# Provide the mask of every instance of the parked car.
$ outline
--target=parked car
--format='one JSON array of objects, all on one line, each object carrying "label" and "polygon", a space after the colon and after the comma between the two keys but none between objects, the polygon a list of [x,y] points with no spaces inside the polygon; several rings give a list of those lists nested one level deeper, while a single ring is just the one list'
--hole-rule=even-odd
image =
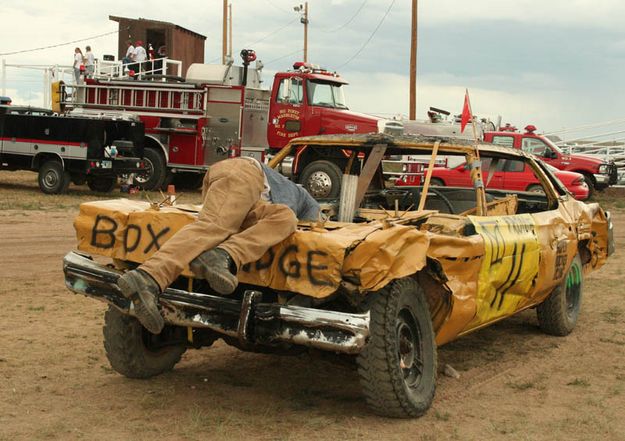
[{"label": "parked car", "polygon": [[[194,280],[188,268],[158,299],[167,327],[158,335],[150,334],[134,317],[133,303],[122,295],[116,283],[121,273],[144,261],[177,231],[196,219],[199,206],[170,206],[156,209],[147,202],[124,200],[84,202],[75,223],[79,252],[70,252],[64,259],[65,282],[69,289],[109,304],[104,320],[104,348],[114,370],[130,378],[148,378],[172,369],[186,350],[211,345],[217,338],[245,351],[292,353],[310,348],[355,356],[364,397],[373,411],[390,417],[414,417],[425,413],[434,399],[437,374],[437,347],[529,308],[536,308],[539,326],[548,334],[563,336],[573,331],[579,316],[586,274],[600,268],[614,251],[611,217],[595,203],[589,205],[574,199],[549,169],[524,152],[494,145],[479,146],[482,160],[497,158],[520,162],[533,172],[543,191],[539,193],[488,188],[482,193],[476,151],[470,142],[419,137],[393,137],[382,135],[331,135],[295,139],[268,164],[274,168],[293,149],[307,145],[320,151],[342,149],[366,155],[361,173],[350,166],[345,173],[356,173],[359,177],[343,179],[343,200],[329,199],[321,204],[329,220],[301,222],[293,235],[270,249],[259,261],[244,264],[237,274],[240,284],[235,293],[226,297],[214,293],[203,280]],[[431,153],[435,146],[443,154],[461,156],[474,167],[471,188],[385,188],[381,164],[383,156]],[[90,259],[90,254],[110,258],[110,263]]]},{"label": "parked car", "polygon": [[532,125],[527,125],[524,132],[516,131],[515,127],[504,127],[500,131],[484,132],[484,141],[519,149],[537,156],[542,160],[560,170],[577,172],[583,174],[589,187],[590,195],[596,190],[602,190],[617,183],[617,168],[613,161],[607,161],[600,158],[587,155],[564,152],[547,137],[541,134],[536,133],[536,127]]},{"label": "parked car", "polygon": [[[483,177],[487,188],[518,191],[525,191],[542,192],[542,186],[530,168],[522,160],[498,159],[496,164],[491,162],[490,158],[483,160]],[[453,168],[435,167],[432,173],[431,184],[435,186],[469,187],[473,185],[467,163],[464,162]],[[578,200],[586,200],[589,196],[589,189],[583,175],[573,172],[561,171],[549,165],[545,164],[573,195]],[[421,185],[422,173],[412,175],[404,175],[395,181],[395,185],[400,186]],[[496,169],[492,173],[492,168]]]}]

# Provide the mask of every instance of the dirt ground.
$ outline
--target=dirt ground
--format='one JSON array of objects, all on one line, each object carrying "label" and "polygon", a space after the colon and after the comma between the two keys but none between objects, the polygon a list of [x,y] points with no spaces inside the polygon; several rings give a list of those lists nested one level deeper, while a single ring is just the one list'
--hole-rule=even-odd
[{"label": "dirt ground", "polygon": [[[509,439],[514,440],[625,440],[625,301],[621,284],[625,284],[624,252],[620,249],[605,267],[587,279],[580,320],[575,331],[566,338],[549,337],[539,331],[534,311],[529,311],[439,348],[440,365],[451,364],[461,375],[458,380],[440,374],[436,398],[430,411],[418,420],[393,420],[373,416],[363,402],[354,365],[316,354],[286,357],[243,353],[220,342],[209,348],[188,351],[174,371],[150,380],[130,380],[111,370],[102,345],[104,304],[70,293],[64,286],[61,264],[63,255],[76,247],[72,223],[79,201],[120,196],[90,194],[86,188],[72,189],[68,196],[47,197],[38,192],[34,174],[1,172],[0,177],[0,397],[0,440],[210,440],[214,439],[279,440],[447,440]],[[614,211],[617,246],[625,241],[625,211],[620,194],[602,196]],[[198,201],[199,194],[188,194],[186,202]]]}]

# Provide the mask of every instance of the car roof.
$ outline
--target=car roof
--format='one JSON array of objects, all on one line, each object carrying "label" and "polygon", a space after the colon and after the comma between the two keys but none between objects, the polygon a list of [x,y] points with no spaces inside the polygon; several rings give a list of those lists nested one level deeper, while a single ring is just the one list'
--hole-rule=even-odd
[{"label": "car roof", "polygon": [[[475,143],[469,140],[458,138],[411,135],[403,135],[395,136],[379,133],[371,133],[373,134],[323,135],[302,137],[292,140],[289,145],[295,147],[300,147],[306,145],[313,145],[317,148],[340,148],[366,151],[378,144],[387,144],[387,153],[394,154],[400,152],[409,154],[416,151],[423,152],[432,151],[435,143],[439,142],[438,153],[443,154],[453,153],[460,154],[475,153]],[[489,156],[497,156],[531,158],[532,156],[518,149],[498,145],[483,143],[477,143],[478,149],[481,153],[485,153]]]}]

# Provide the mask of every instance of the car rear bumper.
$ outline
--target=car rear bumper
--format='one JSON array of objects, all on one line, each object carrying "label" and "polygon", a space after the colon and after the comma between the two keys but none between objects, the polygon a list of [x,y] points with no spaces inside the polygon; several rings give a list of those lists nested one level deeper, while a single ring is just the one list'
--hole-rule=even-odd
[{"label": "car rear bumper", "polygon": [[87,173],[96,175],[117,175],[133,173],[140,173],[145,171],[145,166],[142,159],[133,157],[117,157],[113,159],[87,159]]},{"label": "car rear bumper", "polygon": [[[159,296],[161,312],[167,324],[195,328],[208,328],[220,334],[237,338],[243,343],[274,345],[286,343],[307,346],[333,352],[353,354],[359,353],[365,345],[369,334],[369,313],[356,314],[272,303],[262,303],[262,293],[254,290],[246,290],[242,300],[169,288]],[[96,262],[88,256],[72,251],[65,256],[63,263],[66,285],[69,290],[107,303],[134,317],[133,303],[122,295],[117,285],[117,281],[122,272]]]}]

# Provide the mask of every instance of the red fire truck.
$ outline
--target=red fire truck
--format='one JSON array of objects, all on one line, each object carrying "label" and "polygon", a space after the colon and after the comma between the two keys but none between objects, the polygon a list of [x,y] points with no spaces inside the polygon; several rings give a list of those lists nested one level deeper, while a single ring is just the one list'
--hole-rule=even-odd
[{"label": "red fire truck", "polygon": [[[379,132],[399,125],[378,118],[349,111],[342,93],[347,82],[337,74],[306,63],[295,63],[292,70],[276,73],[271,90],[261,90],[260,71],[263,65],[258,63],[254,69],[248,66],[256,57],[254,51],[242,50],[243,66],[194,64],[189,67],[186,78],[157,77],[137,79],[102,78],[85,80],[84,84],[76,86],[56,86],[58,110],[72,109],[87,112],[133,112],[144,122],[146,135],[144,158],[149,172],[136,178],[147,189],[159,188],[173,179],[187,185],[200,185],[203,173],[210,164],[230,156],[245,155],[262,159],[266,153],[275,154],[294,137],[323,134]],[[347,162],[347,157],[340,153],[333,156],[309,146],[298,150],[281,172],[305,186],[315,197],[334,197],[339,193],[342,168]]]}]

